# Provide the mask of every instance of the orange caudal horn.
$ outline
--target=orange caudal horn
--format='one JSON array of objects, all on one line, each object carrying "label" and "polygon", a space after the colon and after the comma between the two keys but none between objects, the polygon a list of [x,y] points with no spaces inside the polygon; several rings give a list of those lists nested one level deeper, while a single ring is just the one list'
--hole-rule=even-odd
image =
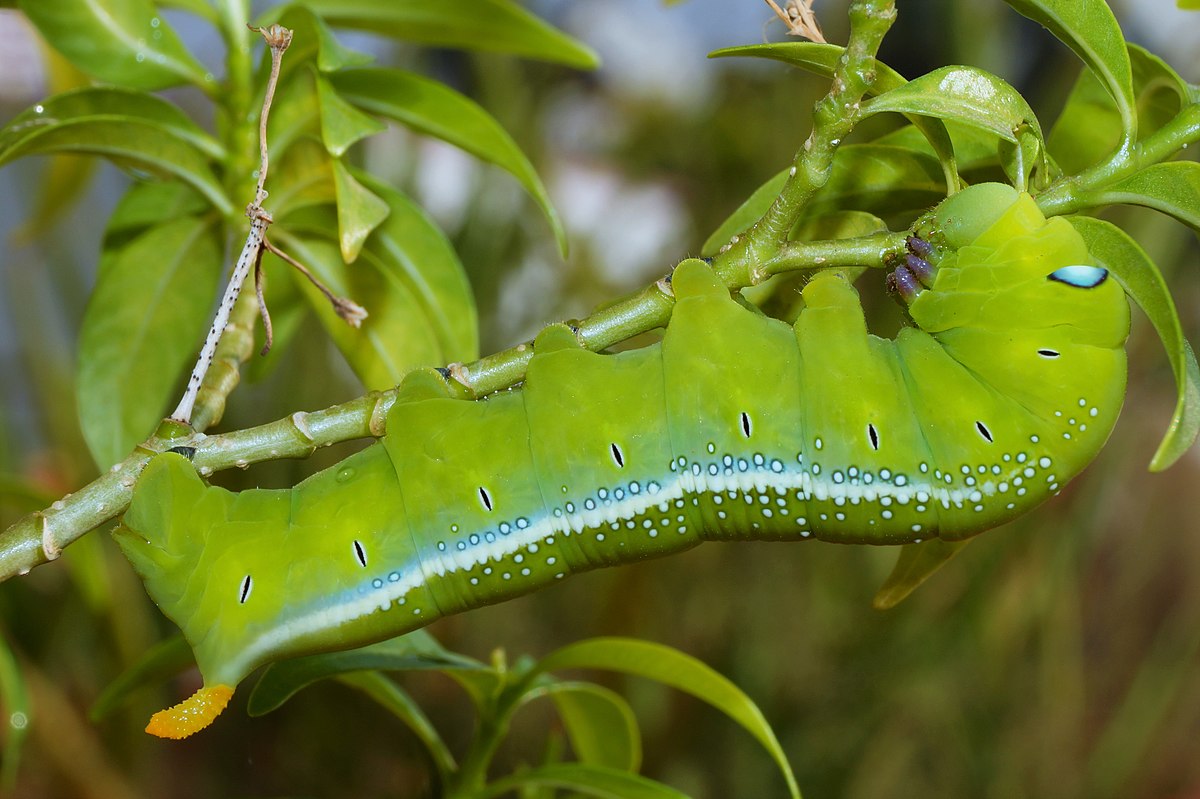
[{"label": "orange caudal horn", "polygon": [[230,686],[221,684],[210,687],[203,687],[190,697],[177,705],[154,714],[146,728],[146,732],[159,737],[175,739],[185,738],[206,727],[225,709],[234,691]]}]

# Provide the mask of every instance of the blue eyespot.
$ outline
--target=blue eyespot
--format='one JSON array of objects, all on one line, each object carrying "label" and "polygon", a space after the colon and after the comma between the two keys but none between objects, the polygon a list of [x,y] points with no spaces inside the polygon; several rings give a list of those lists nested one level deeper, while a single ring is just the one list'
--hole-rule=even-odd
[{"label": "blue eyespot", "polygon": [[1079,288],[1093,288],[1104,282],[1108,276],[1108,270],[1100,267],[1085,265],[1070,265],[1058,269],[1049,275],[1048,279]]}]

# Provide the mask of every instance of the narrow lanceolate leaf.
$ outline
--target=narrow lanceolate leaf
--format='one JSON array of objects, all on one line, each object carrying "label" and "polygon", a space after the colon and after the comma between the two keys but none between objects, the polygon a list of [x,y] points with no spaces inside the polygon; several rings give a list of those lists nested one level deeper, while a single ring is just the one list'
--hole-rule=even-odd
[{"label": "narrow lanceolate leaf", "polygon": [[293,40],[284,63],[293,66],[315,56],[316,68],[321,72],[331,72],[353,66],[360,66],[374,60],[373,56],[348,49],[339,42],[323,19],[307,8],[300,6],[292,6],[279,17],[278,22],[293,31]]},{"label": "narrow lanceolate leaf", "polygon": [[397,385],[402,376],[416,366],[440,365],[445,362],[441,348],[420,303],[404,283],[369,253],[364,251],[356,264],[347,267],[335,242],[332,219],[321,219],[316,235],[293,236],[291,232],[303,232],[308,222],[302,217],[327,213],[314,207],[290,217],[289,232],[273,231],[272,240],[313,272],[336,294],[353,299],[365,308],[369,315],[359,328],[353,328],[334,313],[326,299],[315,291],[304,278],[298,278],[321,323],[366,389],[382,390]]},{"label": "narrow lanceolate leaf", "polygon": [[225,215],[233,214],[234,210],[210,167],[207,157],[192,144],[158,125],[133,118],[115,119],[100,117],[83,117],[67,120],[47,127],[35,127],[0,152],[0,167],[23,156],[59,153],[78,153],[103,156],[130,170],[160,176],[171,176],[191,185]]},{"label": "narrow lanceolate leaf", "polygon": [[366,30],[410,41],[433,45],[497,52],[560,63],[579,68],[592,69],[599,64],[598,58],[591,49],[536,17],[511,0],[473,0],[468,9],[445,0],[301,0],[300,4],[310,8],[332,25]]},{"label": "narrow lanceolate leaf", "polygon": [[[952,121],[943,121],[951,139],[958,169],[963,172],[995,166],[998,158],[997,144],[1000,140],[995,136],[984,130]],[[872,144],[901,147],[929,155],[937,155],[928,145],[927,138],[913,125],[906,125],[874,139]]]},{"label": "narrow lanceolate leaf", "polygon": [[135,184],[123,195],[109,218],[105,232],[105,246],[115,249],[133,236],[156,224],[186,216],[197,216],[204,212],[207,205],[201,197],[184,184],[173,182],[147,182]]},{"label": "narrow lanceolate leaf", "polygon": [[330,76],[331,83],[348,101],[361,108],[399,122],[418,132],[439,138],[507,171],[515,177],[539,205],[551,226],[564,257],[567,247],[565,231],[544,187],[532,165],[509,135],[491,115],[476,103],[441,83],[407,71],[383,68],[369,69],[346,70]]},{"label": "narrow lanceolate leaf", "polygon": [[701,255],[705,257],[714,256],[734,236],[745,230],[763,215],[775,200],[788,178],[788,170],[784,169],[759,186],[709,237],[701,247]]},{"label": "narrow lanceolate leaf", "polygon": [[0,705],[7,720],[3,759],[0,763],[0,789],[6,795],[13,795],[23,744],[31,723],[32,709],[28,690],[18,662],[6,640],[0,637]]},{"label": "narrow lanceolate leaf", "polygon": [[123,246],[103,252],[97,283],[88,306],[80,334],[77,396],[82,432],[98,465],[104,468],[126,456],[133,446],[150,435],[164,414],[179,377],[196,355],[211,308],[222,266],[222,244],[211,220],[186,216],[158,224]]},{"label": "narrow lanceolate leaf", "polygon": [[316,82],[322,140],[332,156],[339,157],[357,141],[385,130],[387,126],[373,117],[361,111],[340,96],[325,78],[318,76]]},{"label": "narrow lanceolate leaf", "polygon": [[222,159],[225,154],[223,146],[189,117],[176,105],[158,96],[141,91],[110,87],[87,87],[57,94],[25,110],[8,122],[0,132],[0,153],[27,135],[43,128],[52,128],[67,121],[90,120],[135,121],[160,128],[189,143],[213,159]]},{"label": "narrow lanceolate leaf", "polygon": [[849,209],[860,210],[883,216],[897,212],[928,209],[945,197],[945,186],[938,159],[903,148],[872,144],[842,145],[835,156],[830,179],[814,198],[807,210],[809,216],[819,216],[833,211]]},{"label": "narrow lanceolate leaf", "polygon": [[1162,340],[1177,380],[1178,400],[1168,431],[1149,465],[1152,471],[1160,471],[1170,466],[1190,448],[1200,432],[1200,367],[1192,350],[1186,339],[1169,289],[1158,267],[1132,238],[1111,223],[1088,217],[1067,218],[1084,238],[1092,255],[1119,280],[1127,292],[1147,315]]},{"label": "narrow lanceolate leaf", "polygon": [[997,76],[973,67],[949,66],[931,72],[863,103],[863,116],[888,111],[908,114],[929,115],[959,122],[987,130],[1001,138],[1016,143],[1018,131],[1028,125],[1040,141],[1042,137],[1040,125],[1032,110],[1018,91]]},{"label": "narrow lanceolate leaf", "polygon": [[1126,141],[1134,141],[1137,135],[1137,119],[1135,107],[1132,72],[1124,38],[1119,25],[1111,10],[1103,0],[1005,0],[1017,12],[1043,25],[1055,36],[1069,46],[1100,79],[1119,109]]},{"label": "narrow lanceolate leaf", "polygon": [[1094,197],[1095,204],[1104,205],[1121,203],[1145,206],[1169,215],[1200,231],[1200,163],[1189,161],[1179,161],[1159,164],[1148,167],[1121,181],[1107,186]]},{"label": "narrow lanceolate leaf", "polygon": [[94,721],[102,720],[126,703],[134,693],[147,687],[159,685],[194,665],[194,658],[187,642],[180,633],[161,641],[150,649],[113,681],[106,686],[89,710],[89,717]]},{"label": "narrow lanceolate leaf", "polygon": [[[1047,144],[1049,151],[1067,174],[1077,173],[1114,153],[1121,144],[1124,132],[1120,113],[1111,95],[1094,72],[1085,69],[1081,71],[1062,111],[1048,135]],[[1139,139],[1145,139],[1175,117],[1183,104],[1189,102],[1189,86],[1164,60],[1138,46],[1130,43],[1128,50],[1133,70],[1134,89],[1137,106]]]},{"label": "narrow lanceolate leaf", "polygon": [[365,186],[387,203],[390,210],[388,216],[367,241],[366,248],[377,261],[406,285],[421,305],[429,325],[442,349],[443,361],[470,361],[478,357],[478,320],[472,291],[465,271],[450,241],[420,207],[400,192],[364,173],[355,174]]},{"label": "narrow lanceolate leaf", "polygon": [[390,679],[375,671],[362,671],[342,675],[337,679],[342,683],[360,690],[403,722],[424,745],[443,783],[457,768],[457,764],[451,752],[429,719],[408,693]]},{"label": "narrow lanceolate leaf", "polygon": [[579,764],[551,764],[526,771],[495,781],[474,795],[484,799],[509,795],[520,789],[530,787],[545,787],[566,790],[577,796],[596,797],[600,799],[690,799],[687,795],[671,787],[639,775],[600,766]]},{"label": "narrow lanceolate leaf", "polygon": [[484,668],[478,662],[446,650],[426,631],[418,630],[408,634],[354,650],[314,655],[277,662],[268,666],[255,686],[248,701],[247,712],[252,716],[260,716],[275,710],[308,685],[323,679],[365,670],[396,671]]},{"label": "narrow lanceolate leaf", "polygon": [[[710,53],[709,58],[728,57],[755,57],[779,61],[831,79],[845,49],[839,46],[825,43],[797,41],[725,48]],[[913,114],[908,116],[915,129],[922,135],[944,166],[948,183],[956,190],[958,169],[955,149],[945,124],[937,118]],[[877,60],[876,78],[870,89],[870,95],[874,96],[903,86],[907,81],[898,72]]]},{"label": "narrow lanceolate leaf", "polygon": [[331,162],[337,205],[339,244],[343,260],[348,264],[356,260],[367,237],[388,215],[389,209],[384,201],[356,180],[340,160],[336,159]]},{"label": "narrow lanceolate leaf", "polygon": [[613,691],[591,683],[567,681],[538,686],[523,698],[527,700],[548,695],[554,702],[576,755],[581,762],[637,773],[641,763],[641,739],[636,719],[627,702]]},{"label": "narrow lanceolate leaf", "polygon": [[873,599],[873,606],[877,609],[883,610],[892,608],[901,602],[959,552],[970,540],[947,542],[936,537],[919,543],[907,544],[902,547],[896,563],[892,571]]},{"label": "narrow lanceolate leaf", "polygon": [[211,80],[204,67],[189,53],[173,30],[161,16],[151,0],[20,0],[19,6],[51,45],[82,71],[102,81],[137,89],[156,90],[188,82],[208,89]]},{"label": "narrow lanceolate leaf", "polygon": [[701,662],[675,649],[640,640],[617,638],[594,638],[564,647],[552,653],[537,664],[537,671],[547,672],[565,669],[587,668],[612,670],[648,678],[688,693],[712,705],[749,731],[771,755],[786,780],[790,796],[799,798],[800,793],[790,766],[774,733],[759,709],[736,685]]}]

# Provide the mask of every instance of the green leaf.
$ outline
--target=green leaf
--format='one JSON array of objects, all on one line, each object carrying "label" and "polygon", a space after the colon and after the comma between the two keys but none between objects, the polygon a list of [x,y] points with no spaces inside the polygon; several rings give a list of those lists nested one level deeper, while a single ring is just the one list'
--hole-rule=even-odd
[{"label": "green leaf", "polygon": [[284,63],[293,68],[300,63],[315,56],[317,70],[324,73],[365,64],[374,60],[373,56],[348,49],[339,42],[323,19],[304,6],[289,6],[278,19],[279,23],[293,31],[293,40]]},{"label": "green leaf", "polygon": [[559,788],[574,791],[580,795],[602,799],[690,799],[687,795],[675,789],[645,777],[619,770],[599,766],[579,764],[550,764],[495,781],[474,795],[483,799],[502,796],[527,786]]},{"label": "green leaf", "polygon": [[234,210],[209,166],[208,159],[193,145],[155,124],[129,118],[122,120],[85,117],[65,121],[46,127],[35,128],[0,152],[0,167],[23,156],[59,153],[80,153],[105,156],[118,165],[139,173],[175,177],[190,185],[203,195],[224,215],[232,215]]},{"label": "green leaf", "polygon": [[114,680],[105,687],[90,709],[89,716],[92,721],[100,721],[125,704],[132,694],[144,688],[161,684],[194,665],[194,655],[183,634],[176,634],[159,642]]},{"label": "green leaf", "polygon": [[110,87],[87,87],[57,94],[23,111],[7,123],[0,132],[0,153],[32,132],[44,128],[51,128],[64,122],[81,120],[134,121],[157,127],[190,144],[211,158],[218,160],[225,158],[225,150],[219,142],[200,127],[176,105],[155,95],[140,91]]},{"label": "green leaf", "polygon": [[364,138],[386,130],[386,125],[369,115],[362,112],[341,97],[325,77],[317,77],[316,82],[322,139],[329,153],[338,158],[356,142]]},{"label": "green leaf", "polygon": [[1126,141],[1136,140],[1137,129],[1132,72],[1124,37],[1117,21],[1111,10],[1103,0],[1005,0],[1014,10],[1046,27],[1055,36],[1069,46],[1102,81],[1118,108]]},{"label": "green leaf", "polygon": [[189,82],[210,91],[212,79],[201,64],[189,53],[173,30],[159,14],[150,0],[19,0],[19,6],[51,45],[81,70],[102,81],[136,89],[155,90]]},{"label": "green leaf", "polygon": [[[785,42],[725,48],[710,53],[709,58],[732,57],[754,57],[780,61],[827,78],[832,78],[835,70],[844,53],[844,48],[826,43],[806,42]],[[910,114],[906,117],[928,144],[930,148],[943,164],[947,186],[958,187],[956,153],[946,126],[942,120],[918,114]],[[900,74],[880,61],[876,61],[876,78],[870,90],[871,97],[904,86],[907,82]]]},{"label": "green leaf", "polygon": [[310,138],[304,138],[286,150],[283,157],[272,169],[270,205],[276,220],[283,223],[280,227],[285,229],[288,215],[303,208],[337,202],[333,177],[332,158],[320,143]]},{"label": "green leaf", "polygon": [[705,257],[714,256],[735,235],[739,234],[763,216],[780,192],[788,177],[788,169],[784,169],[757,188],[708,238],[701,247],[701,255]]},{"label": "green leaf", "polygon": [[939,161],[904,148],[873,144],[856,145],[843,145],[836,153],[829,181],[816,195],[806,211],[806,216],[819,216],[833,211],[849,209],[859,210],[883,216],[927,209],[946,197],[946,192]]},{"label": "green leaf", "polygon": [[1129,204],[1148,207],[1173,217],[1200,232],[1200,163],[1189,161],[1178,161],[1152,165],[1135,173],[1129,177],[1086,195],[1085,202],[1089,205]]},{"label": "green leaf", "polygon": [[457,770],[457,763],[443,740],[426,715],[407,692],[377,671],[363,671],[344,674],[336,678],[341,682],[363,692],[402,721],[425,746],[443,783]]},{"label": "green leaf", "polygon": [[[272,325],[273,345],[267,355],[252,357],[242,366],[243,378],[248,383],[261,382],[274,371],[284,359],[291,343],[299,333],[310,312],[308,300],[291,276],[279,270],[292,271],[291,267],[282,265],[277,259],[264,260],[265,295]],[[254,352],[260,353],[265,343],[265,330],[256,324]]]},{"label": "green leaf", "polygon": [[532,165],[509,135],[487,111],[471,100],[440,83],[416,74],[396,69],[350,69],[331,76],[330,81],[345,98],[358,107],[397,121],[418,132],[439,138],[507,171],[515,177],[539,205],[554,232],[561,253],[566,256],[567,244],[565,231],[544,187]]},{"label": "green leaf", "polygon": [[271,203],[273,212],[279,207],[276,196],[280,180],[286,177],[286,172],[275,160],[289,153],[289,148],[307,136],[320,137],[321,111],[318,101],[315,76],[311,70],[303,69],[285,77],[281,77],[272,106],[267,133],[268,147],[271,158]]},{"label": "green leaf", "polygon": [[333,222],[326,208],[313,208],[291,216],[287,233],[278,228],[272,233],[272,240],[309,269],[336,294],[358,301],[370,314],[359,328],[353,328],[335,314],[328,301],[300,276],[296,277],[323,326],[365,387],[371,390],[382,390],[397,385],[401,377],[416,366],[445,363],[442,349],[421,304],[401,278],[372,254],[364,251],[356,264],[347,267],[333,239]]},{"label": "green leaf", "polygon": [[145,182],[132,185],[121,198],[109,219],[104,233],[104,246],[110,249],[118,246],[149,227],[185,216],[197,216],[203,213],[208,207],[203,198],[183,184],[172,182]]},{"label": "green leaf", "polygon": [[36,195],[29,218],[12,232],[12,241],[25,243],[48,233],[85,194],[95,173],[95,160],[86,157],[70,155],[55,155],[46,160],[45,168],[38,177]]},{"label": "green leaf", "polygon": [[310,8],[332,26],[360,29],[423,44],[497,52],[560,63],[582,69],[594,69],[600,60],[591,49],[531,14],[510,0],[473,0],[469,9],[445,0],[407,0],[401,3],[390,0],[303,0],[298,4]]},{"label": "green leaf", "polygon": [[18,662],[6,639],[0,637],[0,705],[7,720],[3,750],[3,760],[0,766],[0,788],[6,796],[13,796],[22,749],[32,718],[32,707],[28,690]]},{"label": "green leaf", "polygon": [[273,663],[266,668],[250,694],[246,711],[252,716],[260,716],[275,710],[304,688],[320,680],[348,673],[369,670],[395,671],[456,669],[461,670],[484,669],[483,665],[473,660],[446,650],[425,630],[417,630],[408,634],[357,649],[308,656]]},{"label": "green leaf", "polygon": [[936,116],[986,130],[1003,139],[1016,143],[1018,132],[1025,126],[1031,126],[1039,141],[1043,139],[1039,121],[1026,101],[1015,89],[997,76],[973,67],[951,66],[938,69],[862,103],[863,117],[887,111],[908,114]]},{"label": "green leaf", "polygon": [[1158,267],[1132,238],[1111,223],[1093,218],[1072,216],[1067,218],[1084,238],[1092,255],[1112,273],[1151,321],[1163,343],[1175,374],[1178,388],[1177,405],[1168,430],[1150,464],[1151,471],[1160,471],[1169,467],[1191,447],[1200,432],[1200,370],[1193,352],[1185,338],[1170,291]]},{"label": "green leaf", "polygon": [[892,572],[877,592],[872,603],[876,609],[884,610],[892,608],[907,597],[961,550],[970,540],[947,542],[935,537],[920,543],[905,544],[902,548]]},{"label": "green leaf", "polygon": [[[950,120],[945,120],[944,125],[951,139],[959,172],[965,172],[993,167],[998,164],[998,138],[989,132]],[[872,141],[872,144],[905,148],[921,154],[937,156],[929,146],[926,137],[911,124],[892,131]]]},{"label": "green leaf", "polygon": [[211,23],[215,26],[220,25],[220,19],[215,9],[205,0],[157,0],[157,5],[162,8],[175,8],[195,15]]},{"label": "green leaf", "polygon": [[637,773],[641,762],[641,739],[636,719],[628,704],[621,696],[606,688],[590,683],[565,681],[539,686],[523,696],[523,702],[547,695],[554,701],[576,754],[583,763],[613,768]]},{"label": "green leaf", "polygon": [[98,465],[104,467],[123,458],[138,443],[151,434],[163,414],[181,372],[192,363],[205,330],[222,267],[222,244],[211,220],[185,216],[158,224],[120,248],[106,248],[102,254],[97,284],[86,310],[80,335],[76,395],[83,434]]},{"label": "green leaf", "polygon": [[[945,197],[945,186],[938,162],[935,158],[913,149],[910,141],[901,146],[879,144],[843,145],[836,153],[830,179],[814,198],[806,211],[805,218],[814,218],[845,209],[857,209],[876,214],[898,213],[930,207]],[[703,244],[701,250],[703,256],[712,256],[735,235],[743,231],[764,214],[780,191],[788,176],[788,170],[783,170],[770,178],[733,212]]]},{"label": "green leaf", "polygon": [[387,217],[389,210],[387,203],[361,184],[337,158],[331,162],[334,181],[337,209],[339,246],[343,260],[348,264],[356,261],[368,235]]},{"label": "green leaf", "polygon": [[[1091,70],[1082,70],[1062,111],[1051,130],[1047,140],[1048,150],[1068,174],[1078,173],[1113,154],[1121,144],[1123,132],[1120,114],[1110,94]],[[1188,102],[1189,90],[1185,81],[1161,59],[1140,47],[1131,44],[1128,48],[1131,61],[1139,124],[1139,138],[1144,138],[1158,130],[1178,113],[1182,103]]]},{"label": "green leaf", "polygon": [[451,243],[421,208],[400,192],[365,173],[357,172],[357,177],[372,191],[388,204],[391,213],[367,241],[366,248],[384,266],[401,279],[421,304],[425,315],[442,349],[443,362],[472,360],[478,357],[478,320],[471,287],[464,269]]},{"label": "green leaf", "polygon": [[736,685],[701,662],[677,650],[651,642],[621,638],[594,638],[566,646],[552,653],[537,664],[536,672],[548,672],[562,669],[587,668],[613,670],[652,679],[690,694],[712,705],[749,731],[771,755],[786,780],[790,796],[798,798],[800,793],[790,766],[774,733],[759,709]]}]

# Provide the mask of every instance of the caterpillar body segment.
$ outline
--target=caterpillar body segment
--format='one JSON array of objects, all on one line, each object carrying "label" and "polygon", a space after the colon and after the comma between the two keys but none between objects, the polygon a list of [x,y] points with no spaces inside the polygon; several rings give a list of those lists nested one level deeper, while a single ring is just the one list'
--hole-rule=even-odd
[{"label": "caterpillar body segment", "polygon": [[[904,570],[926,574],[958,550],[952,544],[1029,510],[1055,492],[1096,454],[1111,430],[1123,399],[1128,308],[1121,290],[1090,258],[1078,234],[1062,220],[1046,221],[1028,196],[984,186],[963,191],[936,213],[954,218],[949,231],[924,234],[910,246],[919,263],[901,292],[915,324],[890,340],[869,335],[856,290],[835,273],[818,274],[804,289],[805,306],[793,327],[742,308],[702,261],[682,262],[672,276],[677,304],[661,344],[609,356],[584,351],[569,332],[553,326],[538,337],[524,387],[475,402],[450,398],[425,371],[407,377],[380,442],[288,490],[233,493],[204,485],[185,458],[167,454],[150,462],[117,537],[160,607],[184,630],[207,686],[235,686],[255,667],[281,658],[358,646],[407,632],[443,616],[520,595],[579,571],[669,554],[708,540],[759,539],[885,544],[935,543],[902,560]],[[890,604],[907,592],[892,588],[879,603]]]}]

